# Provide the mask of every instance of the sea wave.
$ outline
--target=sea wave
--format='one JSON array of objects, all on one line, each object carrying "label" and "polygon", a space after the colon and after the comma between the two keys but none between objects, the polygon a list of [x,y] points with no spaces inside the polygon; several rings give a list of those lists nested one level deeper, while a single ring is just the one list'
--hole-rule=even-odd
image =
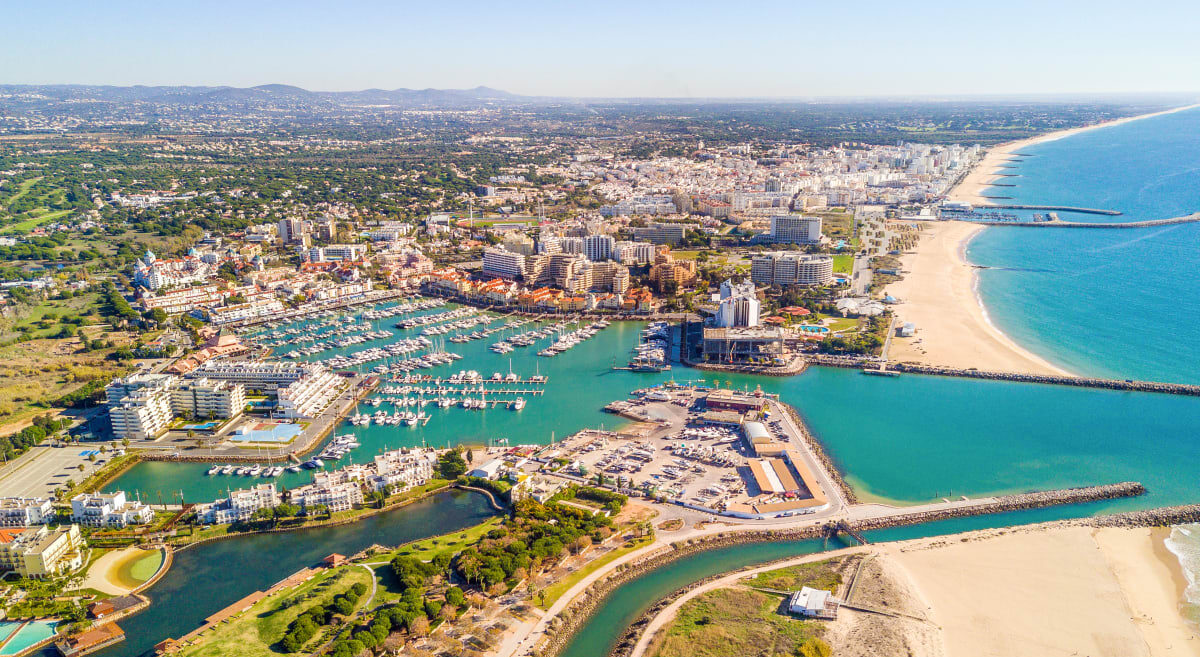
[{"label": "sea wave", "polygon": [[1194,624],[1200,625],[1200,524],[1173,526],[1170,534],[1164,541],[1165,546],[1179,561],[1182,570],[1188,583],[1184,593],[1185,600],[1181,602],[1181,609],[1185,617]]}]

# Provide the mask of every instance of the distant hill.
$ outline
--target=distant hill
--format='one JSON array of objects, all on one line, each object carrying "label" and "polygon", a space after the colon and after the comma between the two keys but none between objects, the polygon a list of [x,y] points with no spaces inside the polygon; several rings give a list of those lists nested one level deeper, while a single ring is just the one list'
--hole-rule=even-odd
[{"label": "distant hill", "polygon": [[36,94],[58,101],[141,102],[164,104],[221,103],[306,104],[322,105],[331,104],[358,105],[367,104],[410,106],[455,106],[491,103],[525,102],[531,98],[483,86],[467,89],[412,89],[402,88],[391,90],[374,89],[340,92],[311,91],[295,86],[280,84],[265,84],[247,88],[224,86],[148,86],[40,85],[0,85],[0,92],[11,94]]}]

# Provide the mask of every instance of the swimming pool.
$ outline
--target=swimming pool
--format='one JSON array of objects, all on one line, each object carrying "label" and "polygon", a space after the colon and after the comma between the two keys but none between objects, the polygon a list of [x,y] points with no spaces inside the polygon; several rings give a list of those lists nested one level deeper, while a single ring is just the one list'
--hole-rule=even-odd
[{"label": "swimming pool", "polygon": [[57,621],[32,621],[22,627],[22,622],[12,621],[0,622],[0,647],[0,656],[14,655],[39,642],[54,635]]},{"label": "swimming pool", "polygon": [[818,334],[823,333],[828,333],[829,331],[828,327],[818,326],[812,326],[803,325],[792,327],[801,332]]},{"label": "swimming pool", "polygon": [[222,423],[218,421],[210,421],[208,422],[184,425],[180,429],[187,430],[191,430],[204,431],[214,429]]}]

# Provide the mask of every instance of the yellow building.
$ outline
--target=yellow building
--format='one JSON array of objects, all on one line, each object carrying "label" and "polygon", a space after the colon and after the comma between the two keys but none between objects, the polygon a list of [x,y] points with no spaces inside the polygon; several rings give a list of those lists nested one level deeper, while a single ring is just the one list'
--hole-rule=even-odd
[{"label": "yellow building", "polygon": [[50,529],[46,526],[33,527],[21,531],[7,530],[0,531],[0,571],[15,571],[20,577],[46,578],[79,568],[82,564],[83,539],[77,525],[72,525]]}]

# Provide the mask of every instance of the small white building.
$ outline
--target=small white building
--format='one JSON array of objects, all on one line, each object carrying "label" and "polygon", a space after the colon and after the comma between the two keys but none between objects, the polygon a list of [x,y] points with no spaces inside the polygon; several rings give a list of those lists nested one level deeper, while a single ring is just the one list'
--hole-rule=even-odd
[{"label": "small white building", "polygon": [[5,497],[0,499],[0,527],[20,527],[46,524],[53,516],[53,510],[51,500],[47,498],[33,497]]},{"label": "small white building", "polygon": [[487,479],[497,479],[504,466],[504,461],[501,459],[493,459],[467,472],[467,476]]},{"label": "small white building", "polygon": [[792,594],[789,600],[788,607],[789,612],[806,617],[819,618],[835,618],[839,602],[832,595],[831,591],[814,589],[806,586],[799,591]]}]

